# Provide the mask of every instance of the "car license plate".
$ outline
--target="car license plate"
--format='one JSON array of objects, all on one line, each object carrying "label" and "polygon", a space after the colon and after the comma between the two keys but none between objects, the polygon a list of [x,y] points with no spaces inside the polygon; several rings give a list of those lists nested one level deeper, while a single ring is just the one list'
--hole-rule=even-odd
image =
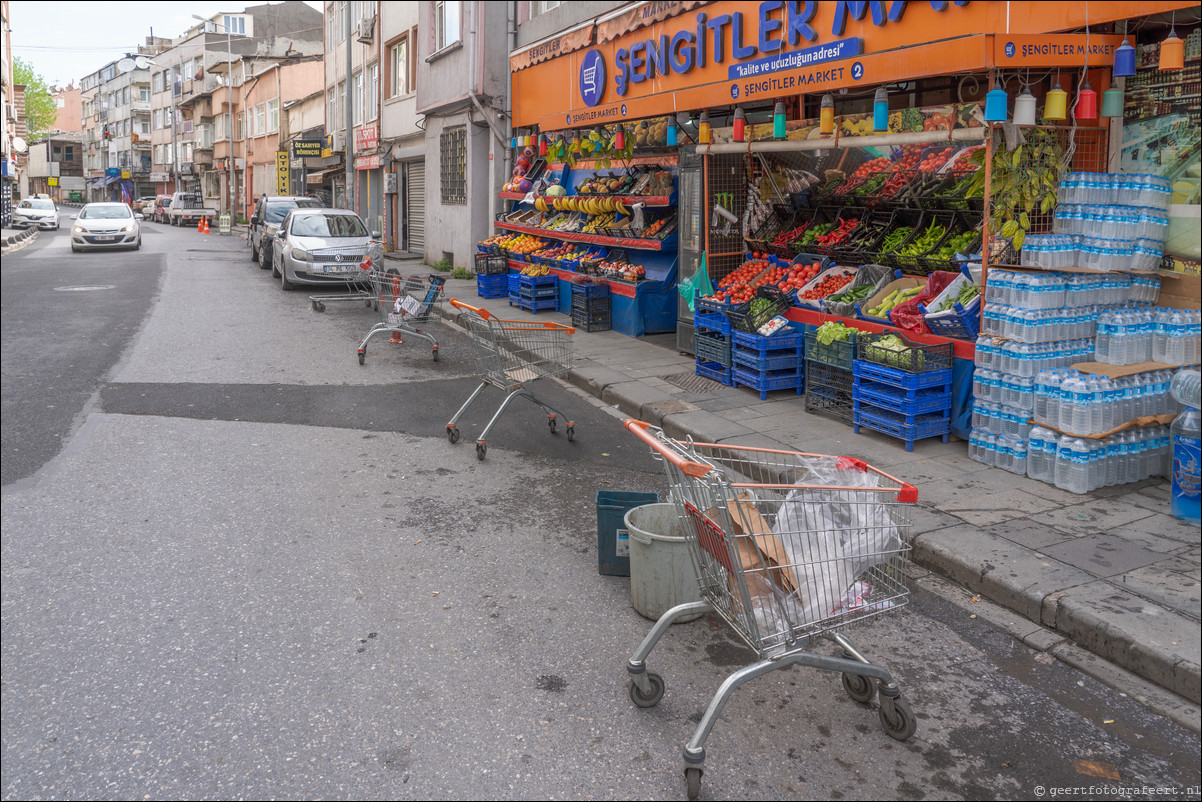
[{"label": "car license plate", "polygon": [[354,264],[334,264],[332,265],[325,265],[323,268],[323,272],[327,274],[348,274],[358,269],[358,266]]},{"label": "car license plate", "polygon": [[116,239],[116,236],[110,236],[99,236],[95,237],[96,241],[101,242],[108,241],[112,241]]}]

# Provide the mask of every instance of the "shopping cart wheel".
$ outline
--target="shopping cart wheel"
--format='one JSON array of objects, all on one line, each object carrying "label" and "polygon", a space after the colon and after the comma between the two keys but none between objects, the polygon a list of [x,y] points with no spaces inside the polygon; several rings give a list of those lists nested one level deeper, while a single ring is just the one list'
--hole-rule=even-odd
[{"label": "shopping cart wheel", "polygon": [[843,688],[849,697],[854,701],[862,704],[866,704],[872,701],[876,694],[876,684],[870,679],[860,675],[844,673],[842,677]]},{"label": "shopping cart wheel", "polygon": [[888,704],[882,704],[879,710],[879,717],[884,731],[891,737],[899,741],[906,741],[913,735],[916,729],[916,720],[907,702],[900,698],[896,698],[892,700],[893,715],[892,719],[887,711]]},{"label": "shopping cart wheel", "polygon": [[631,700],[639,708],[652,708],[660,702],[665,692],[665,684],[662,676],[654,672],[648,671],[645,675],[651,687],[649,692],[645,695],[640,691],[638,684],[632,681],[629,689]]},{"label": "shopping cart wheel", "polygon": [[312,307],[315,312],[324,312],[326,307],[323,302],[317,301],[312,301]]},{"label": "shopping cart wheel", "polygon": [[685,769],[685,774],[687,795],[689,799],[696,799],[700,795],[701,781],[703,774],[703,769],[696,767],[689,767]]},{"label": "shopping cart wheel", "polygon": [[550,432],[553,434],[557,431],[557,419],[553,416],[548,416],[548,424]]},{"label": "shopping cart wheel", "polygon": [[482,442],[477,442],[476,449],[477,457],[479,461],[483,461],[485,458],[487,450],[486,444]]},{"label": "shopping cart wheel", "polygon": [[574,436],[575,430],[574,425],[569,424],[566,428],[565,432],[568,440],[570,441],[574,440]]},{"label": "shopping cart wheel", "polygon": [[365,350],[358,350],[358,360],[360,365],[365,365]]},{"label": "shopping cart wheel", "polygon": [[432,350],[432,359],[437,362],[439,359],[439,351],[437,346],[434,346]]},{"label": "shopping cart wheel", "polygon": [[452,445],[460,441],[460,432],[457,426],[447,426],[447,432],[448,440]]}]

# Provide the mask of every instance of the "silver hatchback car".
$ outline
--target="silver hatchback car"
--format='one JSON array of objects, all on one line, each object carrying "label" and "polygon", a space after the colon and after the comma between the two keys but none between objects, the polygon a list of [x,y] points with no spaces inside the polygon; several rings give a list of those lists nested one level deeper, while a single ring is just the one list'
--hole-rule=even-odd
[{"label": "silver hatchback car", "polygon": [[72,228],[71,250],[77,253],[84,250],[119,249],[139,249],[141,244],[140,226],[141,214],[135,214],[127,204],[118,202],[99,202],[86,204],[82,207]]},{"label": "silver hatchback car", "polygon": [[378,249],[379,232],[369,232],[360,217],[352,211],[326,208],[298,208],[290,211],[281,223],[273,243],[272,274],[280,279],[282,288],[288,291],[298,285],[345,285],[364,281],[364,273],[360,266],[366,255]]}]

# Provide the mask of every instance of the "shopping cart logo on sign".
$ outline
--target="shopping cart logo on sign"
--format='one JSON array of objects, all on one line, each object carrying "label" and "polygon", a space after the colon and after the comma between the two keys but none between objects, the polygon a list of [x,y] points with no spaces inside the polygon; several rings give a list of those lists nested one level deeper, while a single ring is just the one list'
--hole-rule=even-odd
[{"label": "shopping cart logo on sign", "polygon": [[579,78],[579,84],[581,97],[585,104],[591,107],[597,105],[601,100],[605,90],[606,71],[604,59],[601,53],[595,49],[589,51],[582,60]]}]

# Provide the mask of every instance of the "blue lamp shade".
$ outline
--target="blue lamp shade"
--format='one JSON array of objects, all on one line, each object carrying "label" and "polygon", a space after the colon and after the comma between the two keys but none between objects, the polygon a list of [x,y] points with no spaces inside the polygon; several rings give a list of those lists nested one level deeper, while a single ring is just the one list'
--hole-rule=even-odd
[{"label": "blue lamp shade", "polygon": [[676,121],[674,116],[669,116],[668,118],[666,132],[666,144],[670,147],[676,147],[678,143],[678,130]]},{"label": "blue lamp shade", "polygon": [[874,95],[873,112],[873,131],[883,132],[888,130],[889,107],[888,102],[888,96],[884,87],[878,87]]},{"label": "blue lamp shade", "polygon": [[998,87],[987,93],[984,116],[985,122],[1005,122],[1007,118],[1007,110],[1008,96],[1004,89]]},{"label": "blue lamp shade", "polygon": [[784,102],[777,102],[774,107],[773,118],[773,134],[774,138],[780,140],[785,139],[786,135],[786,112]]},{"label": "blue lamp shade", "polygon": [[511,146],[513,149],[517,149],[518,145],[518,140],[516,136],[512,138],[511,139]]},{"label": "blue lamp shade", "polygon": [[1123,42],[1115,51],[1115,59],[1112,73],[1113,77],[1133,77],[1136,73],[1136,53],[1135,48],[1130,45],[1125,37]]}]

